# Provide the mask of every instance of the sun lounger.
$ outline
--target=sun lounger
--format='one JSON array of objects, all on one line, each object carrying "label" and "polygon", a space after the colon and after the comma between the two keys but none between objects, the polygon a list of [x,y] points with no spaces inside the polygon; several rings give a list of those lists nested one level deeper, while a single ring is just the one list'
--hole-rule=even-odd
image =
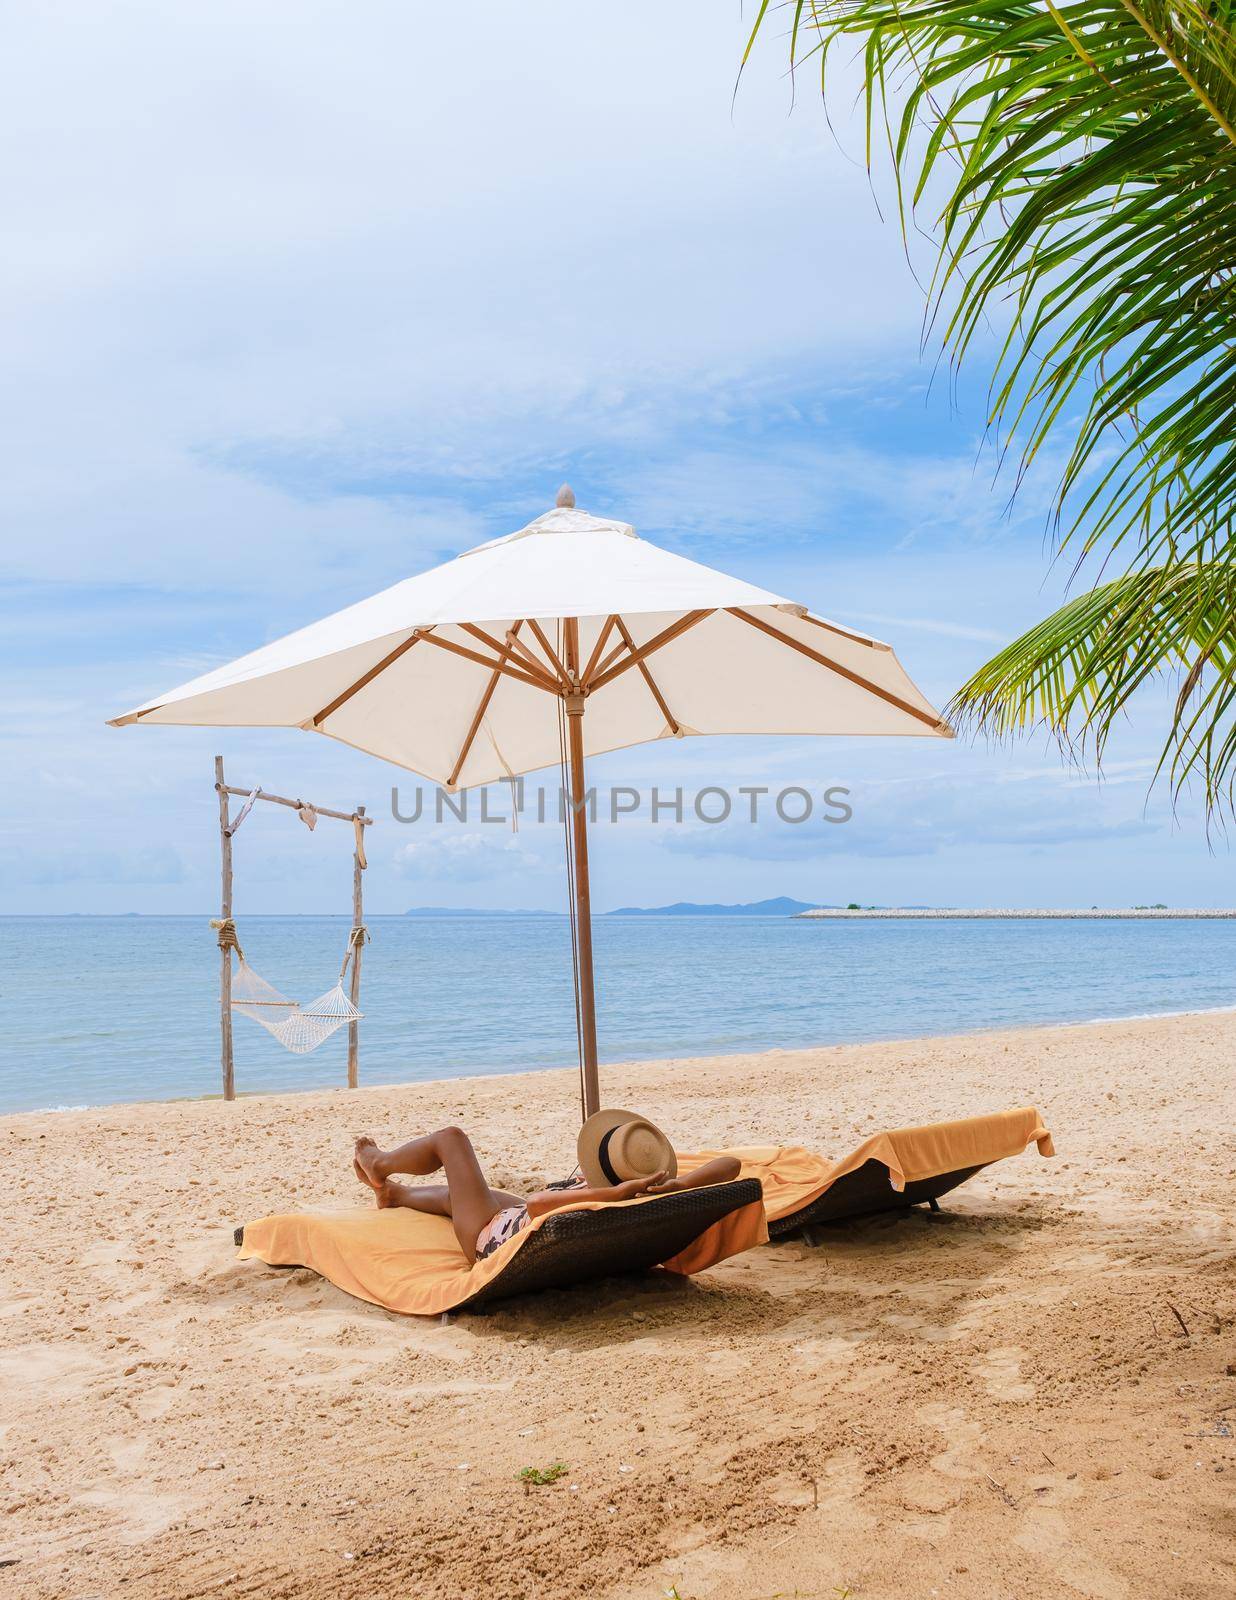
[{"label": "sun lounger", "polygon": [[258,1258],[273,1266],[306,1266],[357,1297],[401,1313],[431,1315],[445,1311],[480,1310],[498,1300],[536,1290],[564,1287],[659,1266],[682,1274],[698,1272],[767,1238],[760,1186],[754,1179],[617,1203],[592,1203],[563,1208],[537,1219],[483,1261],[467,1265],[448,1219],[401,1208],[266,1217],[235,1230],[240,1259]]},{"label": "sun lounger", "polygon": [[1033,1141],[1043,1157],[1055,1154],[1050,1135],[1033,1106],[1002,1113],[877,1133],[838,1163],[799,1147],[753,1147],[679,1155],[680,1169],[689,1170],[720,1152],[736,1156],[742,1164],[741,1178],[758,1178],[762,1183],[770,1239],[776,1239],[815,1225],[936,1202],[992,1162],[1023,1152]]},{"label": "sun lounger", "polygon": [[908,1182],[901,1191],[893,1187],[888,1169],[879,1160],[869,1160],[860,1167],[842,1176],[814,1202],[787,1216],[769,1221],[769,1239],[781,1238],[817,1224],[854,1219],[889,1211],[903,1211],[924,1203],[937,1211],[939,1198],[968,1180],[988,1163],[958,1169],[918,1181]]}]

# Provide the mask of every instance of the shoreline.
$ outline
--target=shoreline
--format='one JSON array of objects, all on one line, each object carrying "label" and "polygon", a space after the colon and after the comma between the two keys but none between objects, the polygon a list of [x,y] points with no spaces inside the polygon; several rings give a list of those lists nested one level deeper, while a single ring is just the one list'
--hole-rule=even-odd
[{"label": "shoreline", "polygon": [[[1222,1016],[1236,1012],[1236,1000],[1230,1005],[1082,1018],[981,1025],[941,1034],[898,1034],[855,1040],[836,1040],[789,1046],[774,1045],[694,1055],[675,1054],[617,1058],[599,1062],[601,1072],[676,1064],[809,1055],[818,1052],[904,1045],[946,1044],[1021,1034],[1037,1035],[1048,1030],[1084,1029],[1142,1022]],[[395,1092],[405,1089],[444,1089],[451,1084],[472,1087],[482,1084],[527,1078],[535,1081],[556,1073],[578,1074],[578,1064],[571,1063],[465,1073],[450,1077],[411,1078],[359,1083],[354,1091],[345,1084],[237,1090],[236,1103],[294,1096],[353,1094],[363,1091]],[[22,1117],[64,1116],[80,1113],[190,1105],[226,1104],[221,1092],[150,1099],[124,1100],[52,1105],[30,1108],[0,1109],[0,1126]]]}]

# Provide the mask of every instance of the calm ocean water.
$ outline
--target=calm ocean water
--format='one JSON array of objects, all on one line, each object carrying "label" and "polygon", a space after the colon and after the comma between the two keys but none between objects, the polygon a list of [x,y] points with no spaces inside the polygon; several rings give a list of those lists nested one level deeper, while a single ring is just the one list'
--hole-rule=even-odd
[{"label": "calm ocean water", "polygon": [[[1236,1006],[1236,922],[898,922],[834,924],[769,918],[599,918],[595,928],[601,1059],[719,1053]],[[0,1109],[13,1110],[203,1095],[218,1092],[218,956],[207,918],[0,918],[0,983],[5,1021],[0,1048]],[[361,1082],[382,1083],[575,1063],[575,1039],[565,918],[373,918],[364,967]],[[307,1001],[333,985],[347,927],[340,917],[247,918],[240,932],[252,966],[288,995]],[[325,1086],[345,1081],[346,1035],[343,1029],[311,1056],[290,1056],[251,1021],[236,1017],[237,1086],[242,1092]]]}]

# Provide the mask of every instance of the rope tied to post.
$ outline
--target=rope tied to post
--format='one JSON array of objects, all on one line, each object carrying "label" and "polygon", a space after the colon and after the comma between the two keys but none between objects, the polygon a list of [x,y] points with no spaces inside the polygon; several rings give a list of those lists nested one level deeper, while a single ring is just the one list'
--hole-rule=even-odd
[{"label": "rope tied to post", "polygon": [[357,924],[352,927],[349,936],[346,951],[340,971],[340,982],[341,982],[353,957],[363,946],[371,941],[371,936],[365,924]]},{"label": "rope tied to post", "polygon": [[217,919],[212,919],[209,926],[217,932],[217,941],[218,947],[222,952],[234,951],[240,960],[244,961],[244,953],[239,941],[235,924],[231,917]]}]

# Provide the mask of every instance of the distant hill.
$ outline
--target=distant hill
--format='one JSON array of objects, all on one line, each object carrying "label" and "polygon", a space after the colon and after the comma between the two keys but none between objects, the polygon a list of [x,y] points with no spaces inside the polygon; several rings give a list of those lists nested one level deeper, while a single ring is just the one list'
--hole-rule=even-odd
[{"label": "distant hill", "polygon": [[[600,915],[615,917],[686,916],[792,916],[805,911],[820,909],[815,903],[807,903],[783,896],[756,902],[740,904],[704,904],[681,902],[659,907],[623,907]],[[403,914],[409,917],[441,918],[448,917],[492,917],[515,918],[564,916],[566,912],[525,909],[450,908],[446,907],[413,907]]]},{"label": "distant hill", "polygon": [[738,904],[704,904],[684,902],[653,908],[623,907],[604,914],[608,916],[790,916],[809,910],[819,909],[814,903],[804,903],[785,896],[755,902]]}]

